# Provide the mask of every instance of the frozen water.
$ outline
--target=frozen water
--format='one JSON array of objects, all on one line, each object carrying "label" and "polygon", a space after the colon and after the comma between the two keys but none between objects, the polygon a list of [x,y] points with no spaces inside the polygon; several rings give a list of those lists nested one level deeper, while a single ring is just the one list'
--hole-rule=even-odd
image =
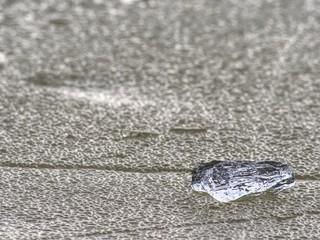
[{"label": "frozen water", "polygon": [[[141,0],[121,1],[117,0],[29,1],[0,0],[0,160],[0,239],[206,239],[320,239],[320,160],[320,123],[319,118],[320,96],[320,1],[271,1],[251,0],[245,1],[189,0],[169,1]],[[258,197],[211,206],[212,196],[190,192],[190,170],[194,165],[194,159],[209,159],[247,160],[264,159],[285,162],[294,168],[296,183],[294,191],[283,191],[275,197]]]},{"label": "frozen water", "polygon": [[278,192],[291,187],[295,184],[293,171],[289,167],[289,166],[283,163],[272,161],[253,162],[249,161],[212,161],[208,163],[201,163],[192,170],[192,188],[197,191],[203,191],[208,193],[217,200],[223,202],[228,202],[242,197],[246,195],[263,192],[271,189]]},{"label": "frozen water", "polygon": [[0,65],[5,64],[7,61],[6,55],[4,53],[0,52]]}]

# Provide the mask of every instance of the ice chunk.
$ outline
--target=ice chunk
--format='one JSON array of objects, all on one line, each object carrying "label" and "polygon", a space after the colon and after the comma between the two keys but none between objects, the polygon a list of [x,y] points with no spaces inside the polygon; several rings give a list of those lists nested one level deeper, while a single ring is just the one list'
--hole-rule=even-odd
[{"label": "ice chunk", "polygon": [[240,198],[246,195],[263,192],[270,189],[276,192],[278,192],[288,188],[293,187],[295,183],[294,174],[292,170],[289,166],[281,162],[269,161],[254,162],[250,161],[213,161],[206,163],[199,163],[192,171],[192,188],[196,191],[205,191],[218,201],[227,202]]}]

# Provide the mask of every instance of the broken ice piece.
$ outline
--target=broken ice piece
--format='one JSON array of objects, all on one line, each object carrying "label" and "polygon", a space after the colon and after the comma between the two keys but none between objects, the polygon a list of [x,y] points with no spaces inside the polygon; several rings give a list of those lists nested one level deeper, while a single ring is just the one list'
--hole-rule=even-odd
[{"label": "broken ice piece", "polygon": [[199,163],[192,171],[192,183],[191,185],[193,190],[206,192],[212,196],[215,199],[221,202],[229,202],[250,194],[261,193],[270,189],[278,192],[288,188],[293,187],[295,183],[294,174],[291,168],[287,165],[281,162],[269,161],[254,162],[250,161],[212,161],[207,163]]}]

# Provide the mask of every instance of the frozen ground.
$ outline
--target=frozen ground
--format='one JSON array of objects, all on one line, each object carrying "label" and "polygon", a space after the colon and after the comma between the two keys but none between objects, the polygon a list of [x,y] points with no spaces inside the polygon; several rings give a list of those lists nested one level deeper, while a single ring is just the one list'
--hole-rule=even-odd
[{"label": "frozen ground", "polygon": [[[18,1],[0,0],[0,239],[7,239],[142,239],[146,238],[223,239],[320,239],[320,195],[320,1],[214,1],[208,0],[168,1],[136,1],[132,0],[112,1]],[[280,160],[286,162],[296,170],[297,185],[294,189],[283,192],[277,197],[270,195],[223,204],[214,202],[211,196],[190,191],[190,170],[198,161],[215,160]]]}]

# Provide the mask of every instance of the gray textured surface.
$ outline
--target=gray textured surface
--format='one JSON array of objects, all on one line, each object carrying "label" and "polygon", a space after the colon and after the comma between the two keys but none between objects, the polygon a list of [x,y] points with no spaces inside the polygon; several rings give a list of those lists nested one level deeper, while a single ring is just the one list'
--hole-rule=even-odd
[{"label": "gray textured surface", "polygon": [[[319,117],[320,99],[320,1],[314,1],[143,1],[67,1],[1,1],[0,2],[0,199],[0,238],[24,239],[76,237],[80,239],[143,238],[211,237],[250,238],[316,239],[320,237],[318,226],[319,219],[320,135]],[[296,171],[298,183],[294,190],[282,194],[277,198],[269,196],[222,205],[214,202],[207,196],[191,192],[188,172],[198,160],[282,160],[288,162]]]}]

